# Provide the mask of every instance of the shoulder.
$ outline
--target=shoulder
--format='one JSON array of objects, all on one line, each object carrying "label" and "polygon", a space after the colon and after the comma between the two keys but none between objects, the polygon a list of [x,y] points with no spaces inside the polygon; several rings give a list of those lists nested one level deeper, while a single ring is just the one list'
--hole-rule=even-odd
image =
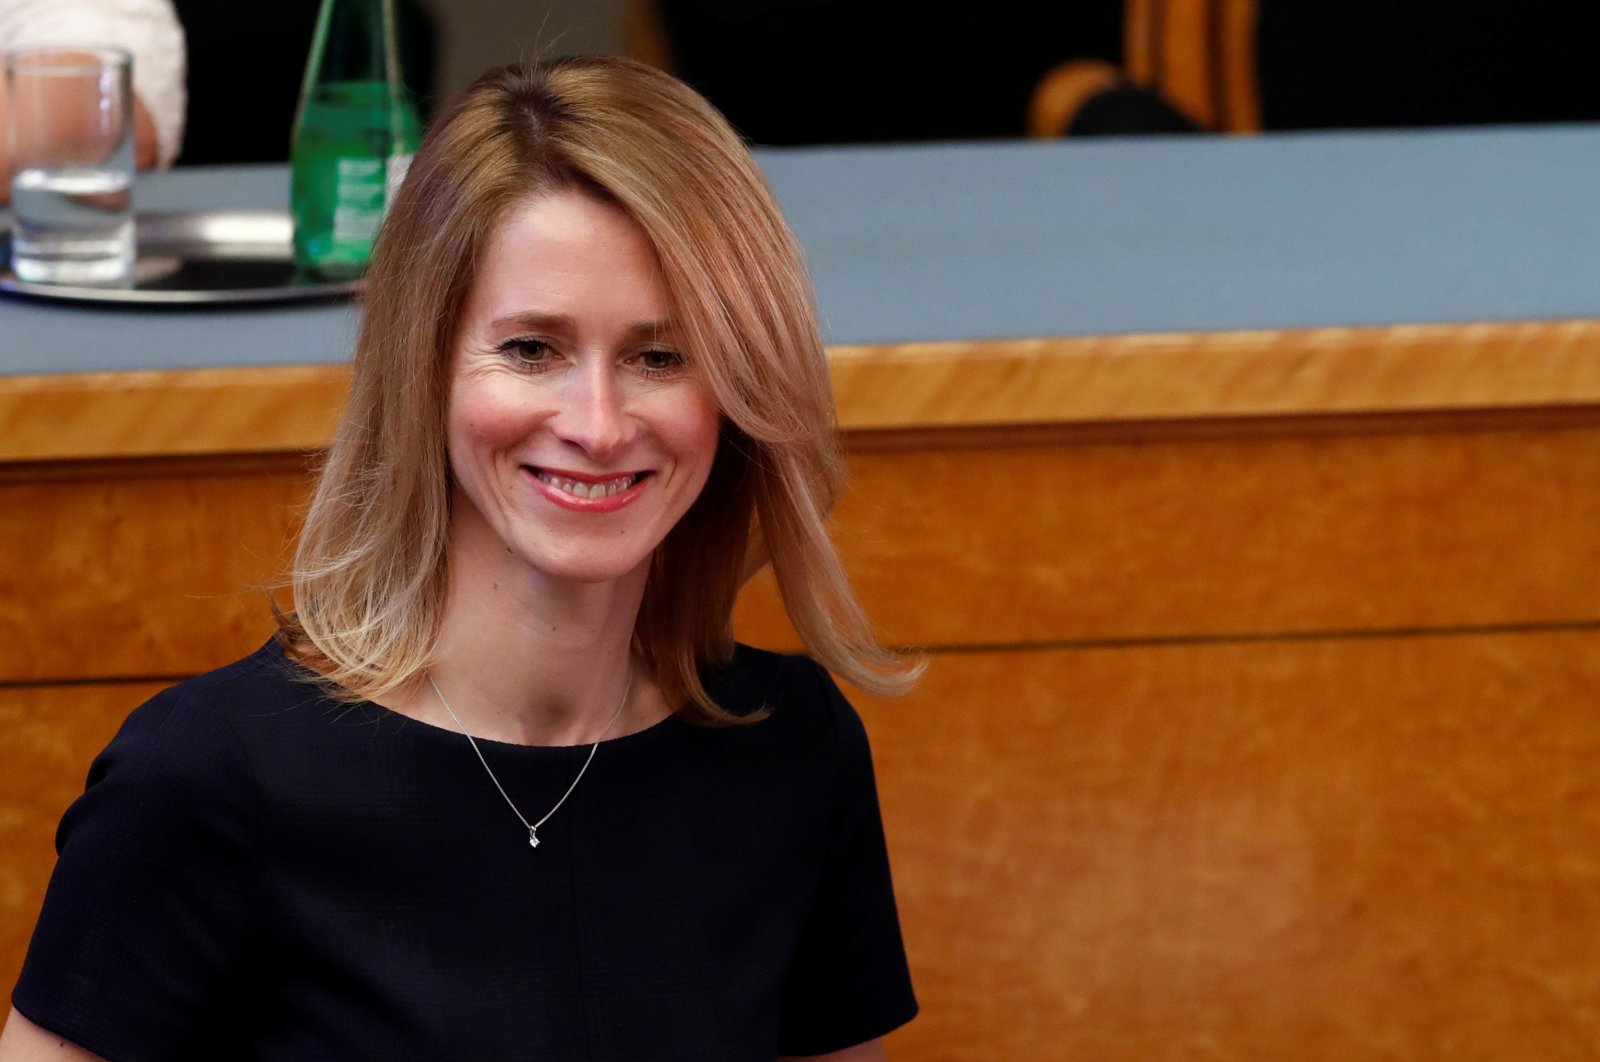
[{"label": "shoulder", "polygon": [[269,642],[257,651],[224,667],[187,679],[155,695],[132,714],[128,721],[153,730],[188,730],[224,727],[236,720],[264,712],[276,712],[293,705],[322,699],[321,691],[308,678],[311,674],[288,660],[274,643]]},{"label": "shoulder", "polygon": [[826,668],[807,656],[759,649],[740,643],[728,662],[703,674],[707,689],[720,706],[739,715],[765,711],[768,717],[754,729],[765,728],[791,742],[799,740],[841,751],[861,753],[867,749],[867,736],[859,715]]},{"label": "shoulder", "polygon": [[702,677],[709,691],[731,711],[753,711],[763,707],[775,710],[830,712],[839,704],[849,706],[832,677],[822,665],[802,654],[774,652],[738,643],[729,661],[704,670]]},{"label": "shoulder", "polygon": [[255,761],[236,725],[240,702],[263,703],[259,688],[274,670],[268,658],[253,657],[167,689],[135,709],[90,768],[87,787],[64,814],[56,836],[58,860],[12,1002],[35,1023],[106,1058],[179,1057],[204,999],[224,980],[258,911],[263,880]]},{"label": "shoulder", "polygon": [[272,644],[237,662],[169,687],[133,710],[109,745],[94,762],[89,777],[90,788],[113,773],[128,782],[157,783],[189,789],[206,781],[233,788],[249,773],[251,720],[284,715],[294,705],[322,699],[313,684],[297,680],[293,667]]},{"label": "shoulder", "polygon": [[295,717],[289,706],[321,697],[313,685],[299,681],[276,648],[270,646],[235,663],[168,688],[133,710],[109,744],[92,761],[83,794],[68,808],[57,833],[57,848],[63,857],[101,848],[113,837],[119,850],[131,847],[184,866],[194,862],[196,846],[235,850],[248,845],[258,816],[260,767],[282,757],[283,749],[269,744],[261,734],[286,729],[285,742],[298,743],[294,727],[256,727],[251,721]]}]

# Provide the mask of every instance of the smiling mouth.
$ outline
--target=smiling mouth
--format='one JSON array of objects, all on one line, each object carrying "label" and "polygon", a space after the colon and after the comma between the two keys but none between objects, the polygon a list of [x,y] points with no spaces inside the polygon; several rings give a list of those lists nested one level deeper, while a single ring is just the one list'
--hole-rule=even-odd
[{"label": "smiling mouth", "polygon": [[534,475],[542,482],[562,493],[576,498],[588,500],[607,498],[626,490],[645,477],[649,473],[634,473],[591,481],[574,479],[566,476],[551,473],[541,469],[532,469]]}]

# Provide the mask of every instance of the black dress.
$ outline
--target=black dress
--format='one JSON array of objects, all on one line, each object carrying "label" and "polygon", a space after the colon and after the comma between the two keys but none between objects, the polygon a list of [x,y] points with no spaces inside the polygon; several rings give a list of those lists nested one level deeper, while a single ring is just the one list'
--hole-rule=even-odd
[{"label": "black dress", "polygon": [[[715,700],[734,712],[769,706],[769,718],[745,727],[699,727],[674,718],[602,745],[585,778],[532,846],[461,735],[371,705],[330,702],[271,644],[241,662],[169,689],[135,711],[91,769],[86,793],[67,811],[58,836],[59,859],[13,1002],[29,1020],[113,1061],[141,1059],[385,1060],[612,1059],[752,1060],[836,1050],[880,1036],[916,1013],[897,921],[865,729],[825,672],[809,660],[740,648],[729,665],[703,676]],[[530,820],[554,805],[589,750],[479,742],[495,773]]]}]

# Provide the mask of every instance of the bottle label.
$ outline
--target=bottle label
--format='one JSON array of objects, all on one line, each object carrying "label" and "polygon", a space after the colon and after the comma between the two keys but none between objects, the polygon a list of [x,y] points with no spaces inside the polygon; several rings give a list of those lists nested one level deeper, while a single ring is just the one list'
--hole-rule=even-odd
[{"label": "bottle label", "polygon": [[332,220],[332,238],[335,245],[369,247],[375,238],[386,204],[387,184],[384,159],[368,157],[361,158],[341,157],[336,161],[334,205]]}]

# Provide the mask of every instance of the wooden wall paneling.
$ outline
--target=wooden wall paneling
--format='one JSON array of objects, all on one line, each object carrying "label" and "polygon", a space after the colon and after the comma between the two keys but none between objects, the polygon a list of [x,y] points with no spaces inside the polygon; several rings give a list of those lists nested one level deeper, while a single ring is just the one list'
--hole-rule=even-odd
[{"label": "wooden wall paneling", "polygon": [[119,473],[115,467],[90,478],[0,482],[0,681],[11,682],[186,675],[214,668],[259,646],[272,627],[264,589],[283,573],[309,482],[304,470],[152,476]]},{"label": "wooden wall paneling", "polygon": [[1100,336],[830,347],[830,365],[842,426],[852,431],[1020,424],[1102,424],[1235,418],[1580,407],[1600,404],[1600,320],[1557,321]]},{"label": "wooden wall paneling", "polygon": [[1593,1059],[1600,1050],[1600,903],[1600,716],[1591,709],[1600,674],[1600,631],[936,654],[923,686],[901,702],[856,697],[872,737],[903,922],[924,1013],[890,1042],[897,1057],[934,1060],[1389,1059]]},{"label": "wooden wall paneling", "polygon": [[344,366],[272,366],[260,367],[0,377],[0,458],[8,462],[297,451],[326,446],[347,392],[348,372]]},{"label": "wooden wall paneling", "polygon": [[158,691],[163,684],[141,683],[0,687],[0,830],[0,974],[0,984],[7,996],[17,977],[55,859],[54,836],[59,817],[82,790],[92,757],[109,741],[128,712]]},{"label": "wooden wall paneling", "polygon": [[[849,489],[836,514],[837,537],[855,583],[887,641],[902,645],[982,645],[1559,623],[1600,618],[1600,583],[1591,576],[1600,545],[1600,427],[1310,436],[1285,435],[1009,446],[867,451],[851,455]],[[740,633],[764,644],[793,645],[770,584],[758,580],[739,607]]]}]

